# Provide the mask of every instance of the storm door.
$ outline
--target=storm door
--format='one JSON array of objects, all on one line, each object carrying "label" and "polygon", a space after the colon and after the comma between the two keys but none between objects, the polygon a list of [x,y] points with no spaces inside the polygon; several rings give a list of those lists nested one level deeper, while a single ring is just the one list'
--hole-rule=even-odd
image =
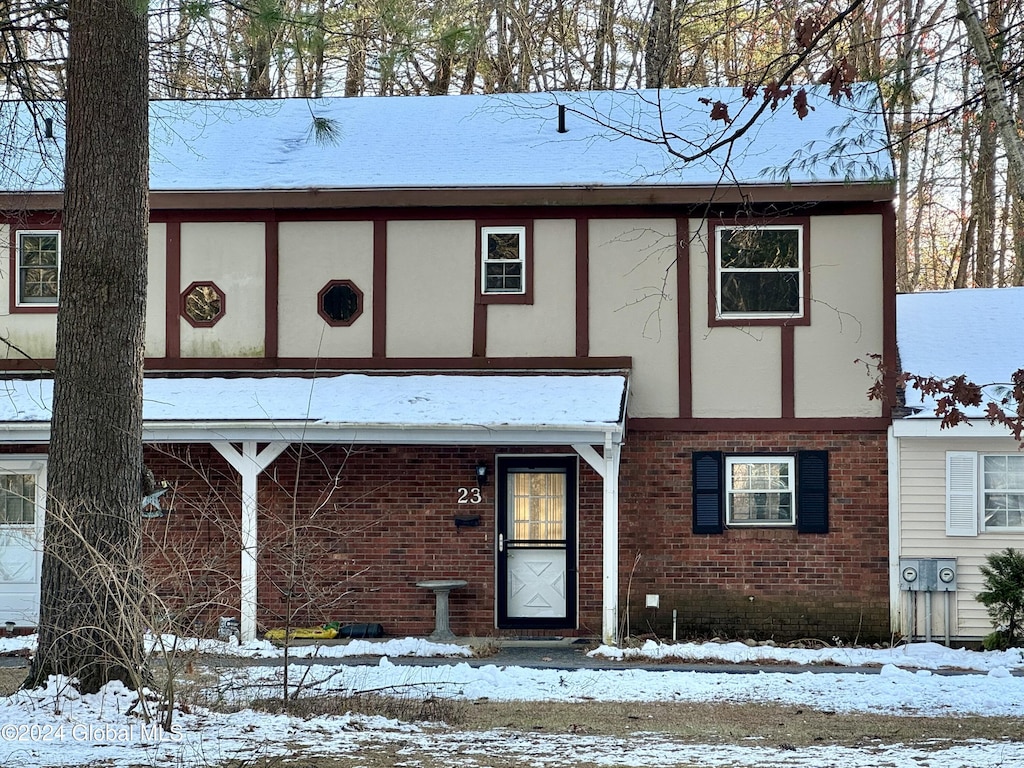
[{"label": "storm door", "polygon": [[37,473],[11,473],[0,470],[0,626],[9,621],[19,626],[35,625],[38,619],[42,529],[42,490],[39,486]]},{"label": "storm door", "polygon": [[576,537],[577,523],[577,458],[560,457],[507,457],[498,459],[497,496],[497,591],[499,627],[518,628],[572,628],[576,625],[577,555]]}]

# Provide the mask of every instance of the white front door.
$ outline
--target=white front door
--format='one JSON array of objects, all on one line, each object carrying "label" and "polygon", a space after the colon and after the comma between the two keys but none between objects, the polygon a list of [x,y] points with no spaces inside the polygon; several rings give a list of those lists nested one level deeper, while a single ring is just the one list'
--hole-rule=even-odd
[{"label": "white front door", "polygon": [[501,627],[539,628],[569,628],[575,626],[576,598],[576,457],[509,457],[498,461],[498,551],[497,562],[498,622]]},{"label": "white front door", "polygon": [[11,622],[18,626],[35,626],[38,621],[42,546],[43,512],[45,508],[45,479],[44,465],[41,460],[11,459],[0,458],[0,629],[4,623]]}]

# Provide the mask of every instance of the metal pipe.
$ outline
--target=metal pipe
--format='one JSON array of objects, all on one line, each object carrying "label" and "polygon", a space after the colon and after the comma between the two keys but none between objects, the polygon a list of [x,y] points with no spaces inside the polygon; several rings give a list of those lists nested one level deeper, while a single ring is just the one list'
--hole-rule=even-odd
[{"label": "metal pipe", "polygon": [[676,643],[677,637],[677,609],[673,609],[672,614],[672,641]]},{"label": "metal pipe", "polygon": [[950,607],[951,603],[950,598],[951,593],[949,591],[945,591],[944,626],[945,624],[945,643],[946,647],[949,647],[951,642],[951,622]]},{"label": "metal pipe", "polygon": [[932,642],[932,592],[928,590],[925,594],[925,638],[926,642]]}]

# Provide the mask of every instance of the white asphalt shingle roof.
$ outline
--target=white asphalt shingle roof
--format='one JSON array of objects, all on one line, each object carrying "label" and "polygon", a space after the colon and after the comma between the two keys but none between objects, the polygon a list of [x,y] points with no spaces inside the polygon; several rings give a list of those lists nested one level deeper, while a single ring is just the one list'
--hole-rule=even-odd
[{"label": "white asphalt shingle roof", "polygon": [[[991,289],[966,289],[905,294],[897,296],[897,334],[902,370],[914,374],[947,378],[964,374],[976,384],[1006,384],[1013,372],[1024,365],[1024,287]],[[933,415],[934,402],[913,388],[906,391],[906,404],[913,408],[923,408],[922,416]],[[996,387],[988,392],[997,399],[1002,396]],[[981,409],[970,412],[979,416]]]},{"label": "white asphalt shingle roof", "polygon": [[[488,429],[521,428],[599,429],[620,424],[624,416],[626,377],[625,373],[517,375],[489,374],[438,374],[372,375],[355,373],[312,377],[287,376],[260,378],[190,377],[146,378],[144,385],[144,422],[238,422],[274,424],[287,422],[349,427],[426,428],[482,427]],[[0,423],[37,423],[50,421],[52,400],[52,379],[3,381],[0,399]]]},{"label": "white asphalt shingle roof", "polygon": [[[684,155],[710,144],[741,123],[762,102],[759,96],[749,103],[737,89],[693,89],[423,97],[373,97],[308,100],[153,102],[151,109],[151,190],[166,191],[514,187],[703,186],[719,184],[854,183],[889,181],[893,176],[887,136],[874,85],[857,86],[854,99],[835,103],[823,87],[811,87],[808,101],[813,110],[801,121],[788,102],[766,112],[736,144],[699,161],[685,162],[667,151],[666,144]],[[46,105],[40,114],[56,114],[55,139],[36,141],[25,107],[11,102],[1,105],[8,118],[16,111],[22,126],[18,167],[0,185],[10,191],[59,191],[63,128],[57,104]],[[710,120],[708,100],[728,103],[732,125]],[[331,140],[317,141],[313,118],[330,125]],[[557,132],[558,104],[567,106],[567,133]]]}]

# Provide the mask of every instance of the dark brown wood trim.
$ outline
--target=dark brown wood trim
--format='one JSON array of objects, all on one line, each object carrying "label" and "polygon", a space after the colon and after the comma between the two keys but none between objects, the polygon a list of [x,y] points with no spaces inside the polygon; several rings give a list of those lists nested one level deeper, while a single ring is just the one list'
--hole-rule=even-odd
[{"label": "dark brown wood trim", "polygon": [[[840,202],[874,202],[894,199],[894,185],[881,184],[739,185],[723,185],[692,187],[630,185],[619,187],[520,187],[473,189],[466,188],[324,189],[233,191],[151,192],[151,205],[155,209],[247,208],[298,208],[405,207],[409,206],[442,207],[461,205],[634,205],[644,203],[670,205],[691,204],[695,205],[833,201]],[[39,195],[39,207],[58,208],[60,197]],[[5,199],[0,195],[0,207],[10,208]]]},{"label": "dark brown wood trim", "polygon": [[386,354],[387,284],[387,220],[375,219],[373,223],[373,256],[371,296],[372,306],[372,341],[371,353],[374,358],[384,358]]},{"label": "dark brown wood trim", "polygon": [[[166,222],[166,273],[165,296],[165,360],[174,360],[180,358],[180,345],[179,294],[181,278],[181,222]],[[146,360],[146,368],[152,367],[153,359]]]},{"label": "dark brown wood trim", "polygon": [[579,358],[588,356],[590,351],[589,316],[589,257],[590,253],[589,238],[589,217],[576,217],[575,222],[575,269],[576,277],[575,322],[576,354]]},{"label": "dark brown wood trim", "polygon": [[[505,304],[532,305],[534,300],[533,284],[534,254],[533,220],[476,220],[476,244],[475,253],[476,263],[474,272],[475,278],[476,304]],[[482,230],[486,227],[514,227],[524,228],[524,292],[519,294],[489,294],[483,292],[482,253],[483,243]]]},{"label": "dark brown wood trim", "polygon": [[272,210],[267,214],[265,222],[265,257],[264,342],[264,356],[272,359],[278,357],[279,341],[279,319],[280,315],[279,296],[279,260],[280,256],[278,220]]},{"label": "dark brown wood trim", "polygon": [[482,358],[486,356],[487,327],[487,304],[477,302],[474,304],[473,315],[472,344],[472,356]]},{"label": "dark brown wood trim", "polygon": [[678,385],[679,413],[681,418],[690,418],[692,414],[693,389],[692,380],[692,347],[690,265],[690,245],[689,218],[677,218],[675,223],[676,229],[676,278],[678,345]]},{"label": "dark brown wood trim", "polygon": [[[883,183],[860,185],[837,184],[785,185],[721,185],[713,187],[679,187],[632,185],[624,187],[580,188],[560,188],[424,189],[291,190],[151,192],[150,198],[154,221],[168,221],[173,212],[190,210],[189,219],[198,220],[193,212],[205,210],[277,209],[282,215],[285,210],[403,208],[413,207],[434,208],[485,206],[623,206],[634,211],[666,206],[693,205],[693,216],[706,211],[709,204],[732,205],[746,209],[757,205],[824,203],[846,207],[852,204],[890,202],[895,196],[895,185]],[[0,193],[0,211],[63,210],[63,195],[56,192],[32,194]],[[565,211],[548,210],[546,218],[565,218]]]},{"label": "dark brown wood trim", "polygon": [[[539,205],[534,201],[518,206],[487,206],[476,204],[446,207],[410,206],[398,209],[378,206],[326,208],[274,209],[275,216],[280,222],[331,221],[489,220],[498,223],[583,217],[591,219],[611,219],[640,217],[671,219],[682,216],[703,220],[708,216],[708,204],[684,204],[590,205],[559,208]],[[892,203],[856,201],[795,202],[776,201],[771,204],[722,204],[715,207],[715,215],[724,219],[739,216],[774,218],[783,216],[850,215],[879,214]],[[212,207],[191,209],[152,209],[151,221],[158,223],[173,221],[188,222],[242,222],[265,221],[268,212],[263,207],[247,208]],[[13,221],[18,217],[7,216]]]},{"label": "dark brown wood trim", "polygon": [[781,388],[781,416],[785,419],[795,419],[795,331],[793,326],[788,325],[780,328],[781,338],[780,348]]},{"label": "dark brown wood trim", "polygon": [[[811,275],[810,264],[812,256],[810,249],[810,217],[801,216],[748,217],[738,216],[734,218],[715,218],[707,220],[708,280],[709,284],[708,301],[708,327],[758,327],[805,326],[811,324]],[[719,288],[717,278],[717,247],[716,228],[720,226],[758,226],[761,225],[801,225],[803,257],[801,270],[803,274],[802,316],[797,318],[718,318],[716,298]]]},{"label": "dark brown wood trim", "polygon": [[631,418],[628,423],[629,430],[640,432],[660,431],[675,432],[805,432],[886,432],[891,421],[884,417],[826,417],[822,418],[784,418],[776,419],[764,418]]},{"label": "dark brown wood trim", "polygon": [[882,414],[887,419],[892,417],[892,408],[896,405],[898,364],[896,303],[896,214],[894,206],[890,204],[882,208],[882,257],[883,277],[882,300],[883,326],[883,379],[885,398],[882,403]]},{"label": "dark brown wood trim", "polygon": [[[477,372],[540,373],[554,371],[586,373],[606,371],[627,371],[633,366],[631,357],[617,357],[463,358],[391,358],[385,359],[363,358],[278,358],[275,362],[260,358],[187,358],[181,359],[149,358],[146,362],[146,370],[185,376],[215,373],[222,375],[252,375],[255,371],[268,375],[304,375],[313,373],[346,372],[350,371],[407,373],[415,371],[428,372]],[[0,371],[30,375],[40,372],[52,372],[53,359],[12,359],[0,359]]]}]

